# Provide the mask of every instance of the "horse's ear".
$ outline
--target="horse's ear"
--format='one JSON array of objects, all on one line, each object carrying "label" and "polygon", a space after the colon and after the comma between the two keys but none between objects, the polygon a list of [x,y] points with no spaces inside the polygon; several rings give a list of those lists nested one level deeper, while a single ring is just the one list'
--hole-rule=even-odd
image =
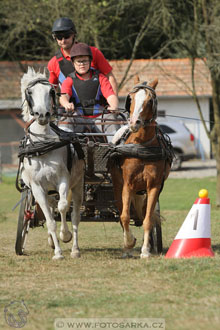
[{"label": "horse's ear", "polygon": [[134,85],[137,85],[140,81],[139,77],[140,76],[136,75],[134,77]]},{"label": "horse's ear", "polygon": [[158,78],[155,78],[155,79],[149,82],[149,86],[153,88],[154,89],[156,89],[156,87],[158,83]]}]

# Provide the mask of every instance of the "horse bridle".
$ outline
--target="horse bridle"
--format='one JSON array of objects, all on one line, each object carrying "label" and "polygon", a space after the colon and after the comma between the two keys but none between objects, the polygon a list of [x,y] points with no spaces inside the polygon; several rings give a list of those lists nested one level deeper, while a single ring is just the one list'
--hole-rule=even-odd
[{"label": "horse bridle", "polygon": [[31,96],[32,93],[31,88],[37,84],[39,83],[44,85],[48,85],[51,86],[50,92],[49,93],[52,98],[53,102],[52,108],[54,112],[57,109],[56,104],[56,93],[55,89],[46,78],[38,78],[36,79],[35,79],[28,84],[26,89],[25,90],[25,99],[27,102],[29,107],[30,113],[33,117],[34,114],[33,109],[33,104],[34,106],[33,100]]},{"label": "horse bridle", "polygon": [[147,126],[148,123],[150,123],[157,118],[157,98],[155,90],[146,83],[148,82],[144,82],[135,86],[134,86],[132,90],[128,95],[125,102],[125,109],[130,113],[131,98],[130,94],[132,94],[137,93],[140,89],[149,90],[151,93],[153,105],[152,106],[153,114],[151,119],[143,121],[143,125],[144,127]]}]

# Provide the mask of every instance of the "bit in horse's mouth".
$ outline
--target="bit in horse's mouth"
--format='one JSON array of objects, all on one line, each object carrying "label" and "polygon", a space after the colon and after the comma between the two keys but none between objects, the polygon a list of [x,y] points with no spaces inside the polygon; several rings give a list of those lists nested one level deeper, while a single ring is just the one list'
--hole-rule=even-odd
[{"label": "bit in horse's mouth", "polygon": [[133,126],[130,127],[130,128],[133,133],[137,132],[138,131],[137,127]]}]

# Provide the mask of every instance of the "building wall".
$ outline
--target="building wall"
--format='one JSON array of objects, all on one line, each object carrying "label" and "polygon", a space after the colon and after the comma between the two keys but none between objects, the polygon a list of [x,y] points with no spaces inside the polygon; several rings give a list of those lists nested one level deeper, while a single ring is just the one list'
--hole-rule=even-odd
[{"label": "building wall", "polygon": [[20,140],[24,135],[24,131],[22,127],[8,114],[3,114],[5,115],[0,114],[0,145],[1,159],[1,163],[6,164],[17,164],[18,161],[17,157],[18,149],[18,145]]},{"label": "building wall", "polygon": [[[205,130],[201,121],[197,107],[194,101],[190,98],[177,98],[173,99],[163,98],[159,98],[158,103],[158,110],[165,110],[167,117],[172,116],[177,116],[177,118],[173,117],[169,117],[173,119],[171,120],[176,120],[183,121],[190,130],[194,135],[196,139],[196,146],[199,156],[203,159],[210,158],[211,149],[210,145],[210,141],[207,136]],[[201,108],[204,118],[207,122],[208,129],[210,128],[209,119],[209,98],[200,98],[200,104]],[[188,118],[181,118],[186,117]]]}]

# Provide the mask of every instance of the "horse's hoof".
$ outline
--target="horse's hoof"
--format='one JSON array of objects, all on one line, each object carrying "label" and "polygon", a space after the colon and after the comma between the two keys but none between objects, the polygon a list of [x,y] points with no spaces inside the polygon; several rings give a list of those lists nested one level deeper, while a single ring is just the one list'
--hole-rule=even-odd
[{"label": "horse's hoof", "polygon": [[60,233],[60,239],[63,241],[61,242],[67,243],[71,241],[72,239],[72,233],[69,231],[65,233],[61,232]]},{"label": "horse's hoof", "polygon": [[145,259],[149,258],[151,255],[149,252],[147,253],[141,253],[140,258]]},{"label": "horse's hoof", "polygon": [[128,242],[125,243],[124,248],[126,249],[130,249],[134,248],[134,247],[136,244],[136,238],[134,238],[133,242],[129,244],[128,243]]},{"label": "horse's hoof", "polygon": [[80,252],[80,251],[73,251],[75,252],[71,252],[70,256],[71,254],[71,258],[80,258],[81,257]]},{"label": "horse's hoof", "polygon": [[55,260],[63,260],[64,258],[64,256],[60,254],[56,255],[54,255],[52,259]]}]

